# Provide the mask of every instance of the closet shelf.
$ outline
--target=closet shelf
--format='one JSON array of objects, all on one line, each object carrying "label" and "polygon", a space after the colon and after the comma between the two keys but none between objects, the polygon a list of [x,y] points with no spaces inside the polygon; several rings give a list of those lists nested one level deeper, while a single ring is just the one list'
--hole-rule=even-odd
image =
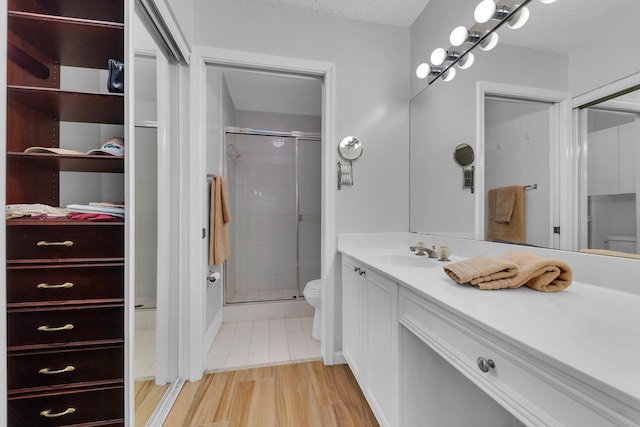
[{"label": "closet shelf", "polygon": [[40,153],[8,152],[7,155],[8,160],[15,160],[34,166],[63,171],[80,172],[124,173],[124,158],[120,157],[100,155],[67,155]]},{"label": "closet shelf", "polygon": [[123,60],[124,25],[120,23],[39,14],[28,12],[8,11],[8,26],[11,32],[16,34],[42,52],[46,53],[51,59],[63,65],[88,68],[106,69],[108,58]]},{"label": "closet shelf", "polygon": [[51,15],[90,19],[94,20],[109,21],[120,23],[124,23],[124,5],[122,1],[116,0],[86,1],[88,0],[46,0],[48,1],[28,2],[21,2],[13,1],[9,6],[11,11],[17,11],[39,13]]},{"label": "closet shelf", "polygon": [[124,95],[115,93],[84,92],[76,91],[67,91],[54,88],[38,88],[22,86],[7,85],[8,100],[20,103],[56,119],[62,121],[95,123],[116,124],[124,125]]}]

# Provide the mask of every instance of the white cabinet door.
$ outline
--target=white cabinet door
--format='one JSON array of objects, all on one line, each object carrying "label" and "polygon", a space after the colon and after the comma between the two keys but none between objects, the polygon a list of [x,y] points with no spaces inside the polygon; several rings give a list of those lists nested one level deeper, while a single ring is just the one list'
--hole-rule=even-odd
[{"label": "white cabinet door", "polygon": [[618,145],[619,155],[619,193],[636,193],[636,156],[637,136],[636,121],[618,127],[619,133]]},{"label": "white cabinet door", "polygon": [[366,296],[365,346],[366,364],[366,390],[373,410],[382,425],[394,426],[398,425],[399,344],[399,328],[397,311],[398,305],[398,285],[371,270],[366,270],[364,283]]},{"label": "white cabinet door", "polygon": [[360,266],[344,256],[343,258],[342,269],[342,346],[343,354],[353,373],[362,386],[362,382],[364,374],[362,368],[363,338],[363,309],[364,299],[362,282],[363,280],[359,274],[361,270]]},{"label": "white cabinet door", "polygon": [[619,165],[618,142],[618,127],[614,127],[589,133],[588,140],[588,193],[591,197],[595,195],[616,194],[619,192]]},{"label": "white cabinet door", "polygon": [[367,268],[343,255],[342,270],[342,346],[343,354],[348,363],[380,424],[384,426],[398,426],[399,376],[399,327],[397,311],[398,303],[398,284]]}]

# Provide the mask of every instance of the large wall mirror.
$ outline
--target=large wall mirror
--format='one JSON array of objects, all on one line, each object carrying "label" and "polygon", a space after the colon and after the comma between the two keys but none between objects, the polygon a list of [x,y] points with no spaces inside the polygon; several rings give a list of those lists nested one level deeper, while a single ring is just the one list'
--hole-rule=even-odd
[{"label": "large wall mirror", "polygon": [[[447,82],[438,80],[424,89],[414,84],[411,104],[410,155],[410,231],[479,239],[487,239],[488,190],[513,185],[526,186],[526,243],[537,246],[576,250],[588,248],[638,253],[638,228],[640,224],[640,170],[640,86],[640,56],[629,54],[637,49],[633,33],[640,16],[640,1],[620,0],[615,5],[597,0],[563,0],[550,4],[534,1],[528,4],[531,19],[522,29],[512,30],[504,26],[497,30],[501,41],[493,51],[476,51],[473,67],[458,72],[454,80]],[[451,151],[462,142],[468,142],[475,150],[476,192],[471,194],[460,186],[459,167],[451,158]],[[459,20],[472,15],[473,4],[456,0],[447,5],[440,0],[433,0],[427,7],[451,8],[451,29],[460,24]],[[448,39],[448,34],[429,34],[430,38]],[[438,177],[433,180],[424,180],[425,176]]]}]

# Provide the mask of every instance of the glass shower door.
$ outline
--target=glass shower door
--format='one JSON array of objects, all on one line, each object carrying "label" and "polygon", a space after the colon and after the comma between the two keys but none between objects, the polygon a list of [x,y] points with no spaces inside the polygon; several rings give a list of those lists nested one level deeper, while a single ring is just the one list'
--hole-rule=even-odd
[{"label": "glass shower door", "polygon": [[320,269],[321,251],[321,141],[317,140],[299,139],[297,146],[297,180],[298,242],[297,246],[298,278],[298,295],[301,296],[307,282],[321,277]]}]

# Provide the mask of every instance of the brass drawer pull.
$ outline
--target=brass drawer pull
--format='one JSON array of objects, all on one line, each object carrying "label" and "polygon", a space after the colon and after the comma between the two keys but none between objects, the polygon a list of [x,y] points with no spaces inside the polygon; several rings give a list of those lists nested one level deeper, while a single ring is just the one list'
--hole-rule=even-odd
[{"label": "brass drawer pull", "polygon": [[52,327],[44,325],[37,328],[38,331],[51,332],[70,330],[74,328],[74,324],[65,324],[64,326],[58,327]]},{"label": "brass drawer pull", "polygon": [[76,369],[75,368],[74,366],[69,365],[62,369],[58,370],[52,370],[49,368],[43,368],[38,371],[39,373],[47,375],[54,375],[63,373],[72,372]]},{"label": "brass drawer pull", "polygon": [[42,289],[58,289],[62,288],[66,289],[74,287],[74,283],[68,282],[66,282],[62,284],[55,284],[41,283],[37,285],[37,288]]},{"label": "brass drawer pull", "polygon": [[47,418],[55,418],[75,413],[76,409],[72,407],[68,407],[65,411],[58,413],[51,413],[51,410],[45,410],[40,412],[40,415]]},{"label": "brass drawer pull", "polygon": [[37,242],[37,246],[41,247],[52,246],[64,246],[68,247],[73,246],[74,242],[73,241],[65,240],[67,241],[57,242],[53,242],[41,241]]}]

